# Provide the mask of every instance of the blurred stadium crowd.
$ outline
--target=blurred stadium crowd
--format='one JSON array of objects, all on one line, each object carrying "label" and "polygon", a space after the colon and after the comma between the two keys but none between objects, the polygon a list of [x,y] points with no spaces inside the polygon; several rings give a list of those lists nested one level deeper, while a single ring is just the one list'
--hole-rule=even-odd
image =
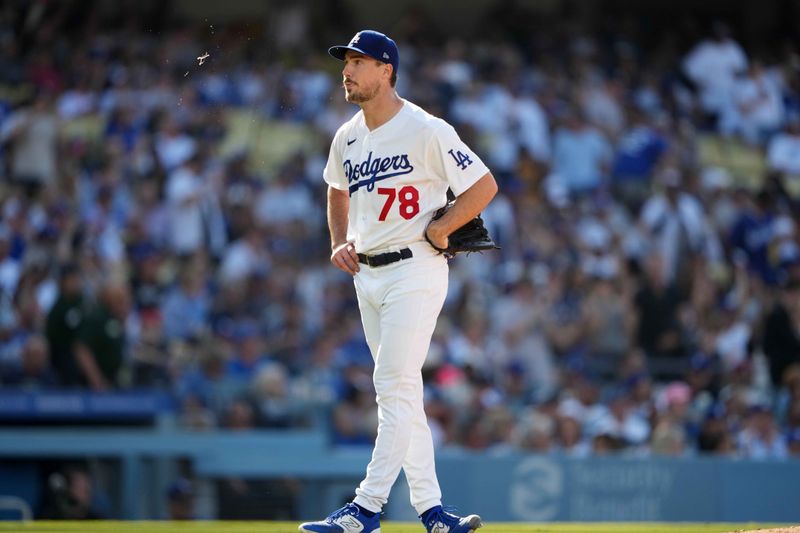
[{"label": "blurred stadium crowd", "polygon": [[[699,453],[780,459],[800,452],[800,259],[797,194],[800,190],[800,50],[796,44],[744,47],[725,25],[653,36],[625,22],[591,33],[565,21],[546,32],[498,39],[510,17],[491,17],[486,39],[450,39],[414,10],[388,29],[401,46],[400,94],[450,121],[491,167],[502,188],[483,216],[503,251],[453,260],[449,295],[425,367],[426,403],[437,446],[501,453],[510,450],[582,456],[605,453],[686,455]],[[327,427],[335,444],[370,444],[377,424],[370,356],[362,334],[351,280],[330,266],[322,170],[332,134],[356,109],[343,101],[338,68],[303,11],[287,7],[273,32],[243,24],[155,23],[122,6],[111,21],[77,3],[9,3],[0,8],[0,188],[0,382],[3,388],[159,389],[176,394],[182,424],[196,429]]]}]

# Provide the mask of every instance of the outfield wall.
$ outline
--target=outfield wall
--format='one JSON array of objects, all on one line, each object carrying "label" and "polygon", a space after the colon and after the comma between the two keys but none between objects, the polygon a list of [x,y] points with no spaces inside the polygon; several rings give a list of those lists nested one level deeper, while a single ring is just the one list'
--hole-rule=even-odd
[{"label": "outfield wall", "polygon": [[740,522],[745,521],[800,522],[800,462],[759,462],[712,458],[658,458],[636,459],[607,458],[571,459],[541,456],[469,459],[464,457],[443,458],[439,465],[444,493],[458,499],[464,509],[480,508],[485,515],[495,520],[548,521],[685,521]]},{"label": "outfield wall", "polygon": [[[760,462],[714,458],[605,458],[573,459],[551,456],[514,454],[497,456],[448,450],[438,452],[438,473],[447,503],[465,511],[481,513],[488,521],[623,521],[800,522],[800,461]],[[30,500],[37,488],[29,486],[37,461],[59,458],[101,458],[118,462],[120,474],[116,491],[121,518],[160,518],[159,501],[148,501],[147,495],[163,494],[177,459],[190,459],[198,476],[211,479],[235,476],[247,478],[292,477],[303,481],[304,492],[299,499],[297,512],[304,516],[322,515],[351,495],[369,459],[369,448],[333,449],[327,446],[324,435],[318,432],[185,433],[172,430],[41,430],[5,429],[0,432],[0,494],[14,494]],[[415,519],[402,478],[396,485],[386,513],[389,519]]]}]

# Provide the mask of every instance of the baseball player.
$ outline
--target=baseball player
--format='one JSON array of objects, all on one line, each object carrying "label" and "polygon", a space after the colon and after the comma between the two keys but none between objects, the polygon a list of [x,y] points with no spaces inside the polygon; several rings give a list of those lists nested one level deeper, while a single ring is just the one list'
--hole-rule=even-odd
[{"label": "baseball player", "polygon": [[[382,33],[368,30],[358,32],[347,45],[330,47],[329,54],[344,62],[343,81],[346,101],[359,105],[362,110],[340,128],[334,137],[323,177],[328,185],[327,204],[333,265],[353,276],[365,335],[375,363],[374,378],[379,417],[378,433],[365,478],[356,490],[354,500],[322,521],[301,524],[301,533],[368,533],[380,531],[379,515],[402,467],[409,483],[411,502],[429,533],[470,533],[482,525],[479,515],[460,517],[444,511],[435,469],[432,439],[424,411],[421,369],[448,289],[448,260],[431,246],[447,249],[449,235],[484,210],[497,191],[496,181],[482,161],[463,143],[450,125],[399,96],[395,90],[399,56],[395,42]],[[434,222],[431,215],[446,203],[448,187],[457,197],[454,206]]]}]

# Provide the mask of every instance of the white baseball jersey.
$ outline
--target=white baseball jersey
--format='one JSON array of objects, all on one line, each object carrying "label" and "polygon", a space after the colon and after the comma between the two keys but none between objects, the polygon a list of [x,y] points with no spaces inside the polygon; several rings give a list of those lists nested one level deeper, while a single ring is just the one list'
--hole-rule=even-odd
[{"label": "white baseball jersey", "polygon": [[403,107],[392,119],[372,131],[368,129],[361,111],[339,129],[334,137],[323,177],[331,187],[349,192],[350,200],[347,240],[354,242],[357,252],[371,254],[399,248],[424,239],[424,231],[434,211],[446,204],[446,191],[449,186],[457,197],[489,171],[485,164],[461,141],[453,127],[404,99]]}]

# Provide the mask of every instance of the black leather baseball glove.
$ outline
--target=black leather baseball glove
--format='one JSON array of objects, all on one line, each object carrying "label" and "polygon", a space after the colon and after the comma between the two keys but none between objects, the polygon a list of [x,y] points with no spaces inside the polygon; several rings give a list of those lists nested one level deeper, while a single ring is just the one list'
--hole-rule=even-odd
[{"label": "black leather baseball glove", "polygon": [[[433,244],[428,237],[426,227],[425,237],[432,247],[449,258],[453,257],[459,253],[479,252],[492,249],[500,249],[490,236],[486,228],[480,215],[477,216],[451,233],[448,237],[448,247],[444,249],[438,247]],[[443,216],[453,205],[454,201],[449,201],[446,205],[436,211],[433,216],[431,222]]]}]

